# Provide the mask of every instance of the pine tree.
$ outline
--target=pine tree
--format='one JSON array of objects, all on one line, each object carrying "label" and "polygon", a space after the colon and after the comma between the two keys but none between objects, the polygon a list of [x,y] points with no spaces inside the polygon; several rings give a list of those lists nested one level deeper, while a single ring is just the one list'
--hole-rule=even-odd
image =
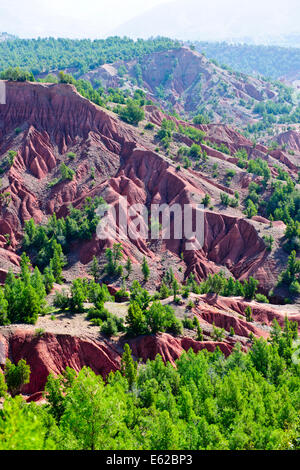
[{"label": "pine tree", "polygon": [[173,299],[175,303],[177,299],[177,295],[179,291],[179,284],[175,277],[172,284],[173,296],[174,296]]},{"label": "pine tree", "polygon": [[132,271],[132,262],[130,258],[128,256],[125,266],[126,271],[127,269],[127,274],[126,278],[128,278],[130,275]]},{"label": "pine tree", "polygon": [[200,325],[201,324],[198,324],[197,329],[197,333],[196,340],[199,341],[203,341],[204,337],[203,336],[203,331]]},{"label": "pine tree", "polygon": [[143,258],[142,267],[142,272],[144,276],[144,280],[145,282],[149,279],[150,273],[150,269],[148,265],[145,257]]},{"label": "pine tree", "polygon": [[133,302],[129,307],[127,317],[126,315],[126,320],[128,327],[128,331],[134,335],[135,336],[140,335],[145,333],[145,318],[143,314],[142,310],[138,304],[139,303]]},{"label": "pine tree", "polygon": [[4,293],[2,288],[0,286],[0,325],[8,325],[10,322],[7,315],[8,305],[8,303],[4,296]]},{"label": "pine tree", "polygon": [[128,382],[129,388],[131,391],[134,383],[135,383],[137,375],[137,363],[133,361],[131,353],[133,353],[132,352],[127,342],[124,346],[124,352],[122,356],[121,363],[121,371],[122,375],[126,377],[126,378]]},{"label": "pine tree", "polygon": [[164,299],[168,297],[169,297],[170,293],[169,289],[164,282],[163,280],[162,282],[159,293],[160,293],[160,299]]},{"label": "pine tree", "polygon": [[13,364],[8,358],[5,363],[4,374],[8,390],[12,396],[19,394],[23,385],[29,383],[30,373],[30,367],[24,359],[19,360],[17,365]]},{"label": "pine tree", "polygon": [[253,299],[257,289],[259,282],[252,277],[250,275],[248,282],[247,279],[244,283],[244,294],[246,299]]},{"label": "pine tree", "polygon": [[56,242],[56,240],[54,240],[52,245],[53,249],[53,256],[50,261],[50,267],[53,273],[56,282],[60,284],[62,283],[62,270],[65,264],[66,264],[61,245]]},{"label": "pine tree", "polygon": [[55,280],[52,269],[51,270],[50,266],[44,269],[44,283],[47,295],[48,294],[51,292]]},{"label": "pine tree", "polygon": [[21,270],[21,274],[20,276],[23,282],[27,285],[30,283],[31,265],[30,259],[29,258],[24,251],[21,256],[21,260],[20,264]]},{"label": "pine tree", "polygon": [[246,319],[248,322],[252,322],[253,321],[252,314],[252,310],[250,306],[246,306],[245,311]]},{"label": "pine tree", "polygon": [[90,272],[94,278],[95,282],[98,282],[99,278],[99,274],[100,270],[98,261],[95,255],[93,258],[92,265],[90,269]]}]

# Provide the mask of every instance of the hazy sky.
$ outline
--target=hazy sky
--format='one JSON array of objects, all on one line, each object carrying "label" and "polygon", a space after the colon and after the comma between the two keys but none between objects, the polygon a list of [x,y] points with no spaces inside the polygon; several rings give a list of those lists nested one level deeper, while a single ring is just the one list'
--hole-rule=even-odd
[{"label": "hazy sky", "polygon": [[6,0],[1,0],[0,9],[0,32],[6,32],[17,35],[21,37],[53,36],[79,38],[85,37],[100,38],[110,33],[121,24],[151,8],[161,4],[166,3],[171,0],[147,0],[147,2],[140,0]]},{"label": "hazy sky", "polygon": [[115,34],[136,37],[146,37],[160,35],[175,37],[179,39],[220,39],[248,36],[263,40],[264,36],[300,32],[300,0],[142,0],[0,0],[0,31],[15,34],[21,37],[43,37],[100,38]]}]

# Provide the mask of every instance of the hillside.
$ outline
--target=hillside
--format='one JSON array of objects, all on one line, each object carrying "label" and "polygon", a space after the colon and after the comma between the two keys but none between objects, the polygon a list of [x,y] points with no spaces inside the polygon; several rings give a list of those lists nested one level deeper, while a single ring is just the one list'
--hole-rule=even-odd
[{"label": "hillside", "polygon": [[[171,379],[181,384],[179,374],[215,367],[217,374],[223,374],[224,367],[234,368],[235,383],[243,376],[249,384],[253,408],[253,377],[259,377],[262,397],[266,386],[272,386],[280,398],[283,392],[277,378],[293,381],[292,344],[300,325],[300,292],[299,233],[300,205],[298,175],[300,152],[300,134],[294,130],[279,134],[276,149],[252,142],[230,126],[219,124],[194,124],[164,113],[155,105],[146,103],[142,95],[121,105],[120,115],[128,121],[130,109],[142,111],[134,126],[124,122],[101,97],[106,108],[95,104],[79,93],[74,84],[6,81],[6,105],[0,105],[0,283],[0,360],[6,374],[8,357],[15,364],[24,358],[32,371],[21,391],[28,402],[40,403],[27,408],[32,414],[22,420],[38,422],[37,410],[42,410],[45,423],[26,434],[35,436],[27,444],[27,437],[19,438],[19,427],[14,434],[22,445],[31,448],[73,448],[110,448],[116,445],[118,433],[109,420],[109,428],[114,430],[108,445],[99,440],[82,444],[75,425],[72,440],[59,438],[63,435],[64,403],[80,390],[75,422],[82,418],[86,426],[86,407],[82,405],[88,393],[88,401],[97,393],[85,436],[90,436],[90,420],[101,406],[95,422],[102,420],[104,404],[112,415],[124,399],[122,419],[118,411],[116,419],[126,433],[120,442],[120,449],[151,447],[140,431],[149,408],[152,414],[173,423],[152,392],[161,386],[168,397],[159,398],[164,408],[171,395]],[[171,446],[198,448],[200,444],[188,444],[189,418],[176,413],[176,426],[186,429],[183,438],[166,437]],[[147,377],[144,396],[141,392],[131,407],[143,422],[135,420],[133,432],[127,410],[129,401],[135,396],[130,387],[142,387],[145,373]],[[152,215],[152,208],[156,204],[180,210],[169,217],[170,234],[161,219]],[[222,448],[239,448],[227,425],[218,422],[218,433],[224,435]],[[283,443],[287,428],[276,424],[276,446],[290,447],[295,431],[288,433],[288,444]],[[189,223],[201,221],[201,245],[197,235],[186,229],[186,205],[190,210]],[[172,404],[186,403],[180,395],[192,397],[176,385]],[[146,77],[150,92],[161,75],[152,63],[154,74]],[[185,82],[179,81],[179,65],[174,74],[173,87],[190,83],[191,77],[188,73]],[[162,427],[151,416],[150,440]],[[3,446],[12,446],[5,420]],[[262,428],[269,437],[269,415],[266,411]],[[123,365],[126,355],[134,373],[130,377]],[[104,237],[99,235],[99,222],[108,221]],[[255,431],[251,439],[254,447],[263,447]],[[180,62],[191,55],[187,49],[179,49]],[[114,209],[119,216],[114,233],[111,225]],[[208,62],[202,56],[192,53],[196,64]],[[267,358],[261,367],[261,347],[268,350]],[[6,411],[7,399],[2,408],[10,420],[14,412]],[[96,209],[105,202],[105,209],[100,216]],[[153,237],[152,226],[157,227],[159,238]],[[188,378],[189,388],[202,391],[203,387],[191,385]],[[38,408],[45,402],[44,387],[48,401],[47,407]],[[284,359],[277,354],[279,346],[283,348]],[[176,237],[179,226],[185,227],[183,233]],[[137,212],[127,211],[125,201]],[[245,410],[249,410],[249,400],[245,397]],[[106,386],[101,379],[109,376],[109,382]],[[135,432],[135,442],[127,440]],[[123,374],[108,375],[121,369]],[[202,439],[202,429],[196,434]]]},{"label": "hillside", "polygon": [[[90,81],[97,88],[99,82],[107,89],[119,87],[124,90],[134,90],[138,87],[147,92],[147,97],[158,103],[166,111],[173,111],[186,118],[190,118],[198,114],[205,114],[210,121],[243,126],[252,133],[258,133],[274,127],[277,122],[298,122],[298,111],[293,103],[292,90],[280,83],[273,83],[229,70],[216,65],[201,54],[186,47],[182,47],[166,51],[158,52],[144,56],[140,59],[129,61],[119,61],[115,63],[105,64],[79,77]],[[271,108],[265,112],[264,103]]]},{"label": "hillside", "polygon": [[[260,280],[265,291],[275,286],[276,279],[286,262],[287,254],[280,248],[285,225],[280,221],[270,229],[266,209],[261,208],[260,213],[265,219],[249,220],[243,214],[250,181],[260,183],[259,171],[247,172],[247,159],[262,159],[269,168],[268,178],[286,175],[295,180],[299,161],[298,134],[283,136],[278,139],[293,151],[293,155],[279,149],[272,151],[261,145],[253,146],[252,142],[228,127],[214,124],[198,126],[201,131],[173,118],[172,138],[166,149],[166,141],[160,143],[155,130],[143,128],[147,121],[152,122],[152,127],[159,129],[166,117],[154,106],[145,106],[146,120],[139,129],[124,123],[112,112],[102,109],[79,95],[71,85],[48,85],[44,84],[7,82],[8,105],[1,107],[1,134],[2,188],[1,223],[2,241],[1,256],[7,266],[15,266],[19,264],[16,252],[20,246],[24,222],[32,217],[39,223],[44,222],[51,213],[56,212],[58,216],[65,216],[71,203],[79,208],[87,197],[101,196],[110,204],[115,204],[120,195],[128,197],[129,202],[140,201],[148,205],[156,200],[165,203],[194,204],[201,201],[207,193],[210,197],[209,211],[205,212],[205,241],[203,249],[198,252],[184,252],[181,260],[182,241],[166,241],[161,244],[147,243],[141,239],[123,242],[124,251],[137,264],[145,254],[152,266],[151,277],[156,282],[170,263],[180,269],[177,274],[185,279],[192,271],[199,280],[225,266],[238,280],[253,275]],[[94,255],[103,255],[104,243],[94,238],[82,244],[75,243],[72,269],[85,272]],[[225,193],[232,197],[237,190],[240,201],[231,208],[220,203],[220,194]],[[261,237],[270,233],[276,240],[276,251],[268,253]],[[64,162],[74,173],[74,177],[62,181],[59,167]],[[167,248],[172,256],[158,267],[157,263]],[[7,162],[8,150],[16,151],[16,155],[10,167]],[[201,144],[195,147],[200,153],[194,158],[188,149],[196,142]],[[265,190],[264,198],[268,199],[272,193],[271,188]],[[267,206],[267,211],[274,216],[274,208]],[[296,204],[294,216],[298,218]],[[183,168],[178,171],[178,165],[183,164]],[[289,220],[283,214],[281,220]],[[77,157],[71,159],[70,152]],[[195,136],[190,132],[195,129]]]},{"label": "hillside", "polygon": [[179,42],[164,37],[153,39],[135,41],[129,38],[112,37],[105,39],[95,39],[97,40],[83,39],[82,40],[61,38],[57,39],[50,37],[51,38],[23,39],[18,38],[14,41],[6,41],[0,42],[0,72],[10,67],[19,67],[24,70],[31,71],[35,75],[41,73],[47,73],[54,70],[72,69],[73,73],[78,74],[83,73],[107,62],[113,62],[120,59],[129,60],[157,51],[166,50],[172,47],[179,47]]},{"label": "hillside", "polygon": [[228,66],[234,70],[243,73],[251,75],[260,75],[274,79],[278,79],[283,78],[291,82],[300,78],[300,49],[295,47],[287,47],[245,44],[232,44],[224,42],[208,42],[194,41],[193,43],[197,51],[205,54],[210,59],[216,60],[219,64]]}]

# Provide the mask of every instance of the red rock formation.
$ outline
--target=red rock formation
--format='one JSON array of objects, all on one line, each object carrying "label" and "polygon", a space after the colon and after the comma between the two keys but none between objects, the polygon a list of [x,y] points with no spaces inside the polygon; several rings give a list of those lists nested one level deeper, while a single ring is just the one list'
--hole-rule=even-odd
[{"label": "red rock formation", "polygon": [[281,146],[285,145],[286,147],[295,151],[300,152],[300,133],[295,131],[296,130],[292,130],[282,133],[277,136],[277,141]]},{"label": "red rock formation", "polygon": [[[119,370],[122,351],[120,344],[102,340],[93,340],[89,338],[81,338],[68,335],[45,333],[40,337],[27,330],[17,330],[7,338],[0,334],[0,365],[5,363],[7,356],[15,363],[24,358],[30,366],[31,372],[29,384],[25,385],[21,392],[25,394],[35,394],[43,390],[49,373],[59,374],[63,372],[67,366],[79,371],[84,366],[88,366],[96,373],[106,377],[109,372]],[[191,348],[196,352],[205,349],[213,352],[217,346],[227,356],[233,348],[230,344],[207,341],[199,342],[189,338],[175,338],[166,333],[148,336],[141,336],[129,341],[133,354],[137,358],[141,358],[145,361],[149,359],[155,359],[156,355],[160,354],[165,362],[170,361],[174,366],[174,361],[179,358],[183,351],[187,351]],[[33,397],[29,400],[40,400],[40,394]]]},{"label": "red rock formation", "polygon": [[141,358],[145,361],[148,359],[154,360],[157,354],[160,354],[165,362],[169,360],[174,366],[176,358],[177,360],[183,352],[192,349],[196,352],[206,348],[208,351],[213,352],[218,346],[226,357],[232,352],[232,347],[227,343],[208,341],[196,341],[191,338],[186,337],[180,338],[175,338],[167,333],[152,336],[141,336],[129,342],[131,348],[133,353],[136,357]]},{"label": "red rock formation", "polygon": [[55,335],[51,333],[45,333],[41,336],[36,336],[35,333],[27,330],[16,330],[13,335],[9,336],[7,339],[0,335],[0,363],[4,362],[3,357],[1,360],[1,348],[4,353],[2,356],[8,356],[15,362],[18,362],[21,358],[25,358],[31,369],[30,383],[23,388],[22,392],[32,394],[43,389],[49,373],[59,374],[63,372],[67,366],[79,371],[84,366],[90,367],[95,373],[100,374],[104,377],[111,371],[117,370],[120,365],[120,354],[113,343],[102,341],[95,341],[88,339],[67,335]]},{"label": "red rock formation", "polygon": [[[7,105],[0,105],[0,155],[12,146],[10,134],[18,125],[23,132],[18,136],[18,154],[8,176],[9,183],[5,190],[11,194],[11,202],[0,211],[0,235],[10,234],[12,250],[16,248],[22,236],[22,224],[32,217],[38,224],[49,214],[55,211],[59,216],[67,214],[69,204],[79,207],[87,196],[102,195],[109,204],[116,206],[121,196],[127,196],[129,204],[142,203],[148,207],[152,204],[187,204],[195,206],[194,199],[201,200],[206,192],[208,177],[198,172],[177,172],[174,165],[151,150],[144,148],[139,133],[132,127],[121,122],[115,115],[91,103],[79,95],[71,85],[54,85],[7,82]],[[185,240],[169,240],[163,243],[163,249],[169,249],[175,257],[183,251],[187,269],[186,275],[193,271],[199,280],[211,272],[217,272],[223,264],[238,278],[243,279],[250,275],[259,275],[266,288],[272,287],[278,272],[269,266],[268,254],[261,239],[251,224],[244,219],[213,212],[206,212],[204,218],[204,245],[201,250],[184,252]],[[200,126],[212,141],[228,145],[232,152],[239,148],[250,149],[251,143],[236,131],[221,125]],[[51,178],[61,176],[57,167],[68,149],[77,150],[76,175],[72,181],[59,182],[50,188],[47,187],[47,176],[51,171]],[[79,253],[79,259],[84,263],[90,262],[93,256],[102,253],[104,248],[113,242],[110,238],[105,244],[94,237],[90,242],[72,245]],[[135,240],[128,239],[123,243],[125,254],[133,259],[140,253],[158,260],[148,243],[142,237]],[[102,180],[92,189],[87,179],[91,169],[91,165],[95,165],[97,173]],[[158,123],[164,115],[152,107],[146,107],[149,113],[154,113]],[[212,154],[227,161],[231,157],[227,155],[207,147]],[[218,183],[211,183],[216,189],[232,194],[232,190],[224,187]],[[2,247],[6,252],[5,239],[1,238]],[[12,256],[7,251],[6,262]],[[265,276],[266,272],[274,273],[270,276]]]}]

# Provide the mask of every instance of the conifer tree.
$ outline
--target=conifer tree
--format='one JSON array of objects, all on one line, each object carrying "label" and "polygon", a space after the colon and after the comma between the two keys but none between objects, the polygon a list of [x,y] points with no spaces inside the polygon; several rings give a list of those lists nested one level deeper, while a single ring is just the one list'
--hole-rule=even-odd
[{"label": "conifer tree", "polygon": [[128,382],[129,388],[131,391],[134,383],[135,383],[137,375],[137,363],[133,361],[131,353],[133,353],[132,352],[127,342],[124,346],[124,352],[122,356],[121,363],[121,371],[122,375],[126,377],[126,378]]},{"label": "conifer tree", "polygon": [[145,257],[143,258],[142,267],[142,272],[144,276],[144,280],[145,282],[149,279],[150,273],[150,269],[148,265]]},{"label": "conifer tree", "polygon": [[93,257],[92,265],[90,271],[90,272],[94,278],[94,279],[96,283],[99,279],[99,276],[100,270],[98,261],[96,256]]},{"label": "conifer tree", "polygon": [[126,278],[128,278],[130,275],[132,271],[132,262],[130,258],[128,256],[125,266],[126,271],[127,269],[127,274]]}]

